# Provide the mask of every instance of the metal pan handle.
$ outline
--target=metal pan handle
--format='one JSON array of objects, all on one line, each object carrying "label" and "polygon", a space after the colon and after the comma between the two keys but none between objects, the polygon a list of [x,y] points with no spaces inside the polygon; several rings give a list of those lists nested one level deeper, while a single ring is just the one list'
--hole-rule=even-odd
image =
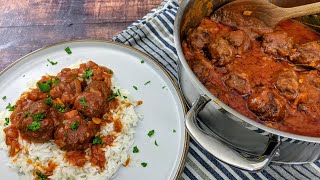
[{"label": "metal pan handle", "polygon": [[243,156],[247,152],[242,152],[234,148],[226,143],[226,141],[217,135],[213,133],[208,133],[202,130],[199,126],[197,119],[198,114],[205,106],[210,100],[206,95],[201,95],[193,104],[186,116],[186,126],[189,133],[197,143],[218,159],[228,164],[241,169],[249,171],[260,171],[269,164],[273,156],[275,156],[279,151],[279,146],[281,142],[279,136],[275,135],[270,135],[268,144],[263,154],[256,156],[252,155],[248,156]]}]

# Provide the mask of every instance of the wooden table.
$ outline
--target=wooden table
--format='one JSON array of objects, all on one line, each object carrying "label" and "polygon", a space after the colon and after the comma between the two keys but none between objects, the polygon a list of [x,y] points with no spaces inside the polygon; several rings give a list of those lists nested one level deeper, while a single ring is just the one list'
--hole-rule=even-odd
[{"label": "wooden table", "polygon": [[0,70],[2,70],[7,66],[20,57],[30,52],[53,43],[75,39],[110,39],[124,29],[130,24],[136,20],[141,18],[151,10],[160,4],[162,0],[0,0]]}]

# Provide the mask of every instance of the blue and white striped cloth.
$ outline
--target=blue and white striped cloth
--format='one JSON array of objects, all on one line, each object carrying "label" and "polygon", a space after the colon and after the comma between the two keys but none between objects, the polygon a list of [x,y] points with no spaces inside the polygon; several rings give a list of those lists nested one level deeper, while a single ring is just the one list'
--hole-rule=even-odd
[{"label": "blue and white striped cloth", "polygon": [[[179,7],[178,1],[174,0],[165,0],[158,8],[153,10],[142,19],[137,21],[131,25],[125,30],[112,39],[115,41],[127,44],[141,50],[160,62],[172,76],[176,80],[178,80],[177,67],[178,56],[174,46],[173,31],[175,16]],[[200,147],[195,141],[191,139],[190,146],[186,161],[185,167],[181,177],[181,179],[233,179],[299,179],[320,179],[320,162],[315,162],[311,164],[297,165],[271,164],[264,171],[257,173],[251,173],[231,167],[219,161]]]}]

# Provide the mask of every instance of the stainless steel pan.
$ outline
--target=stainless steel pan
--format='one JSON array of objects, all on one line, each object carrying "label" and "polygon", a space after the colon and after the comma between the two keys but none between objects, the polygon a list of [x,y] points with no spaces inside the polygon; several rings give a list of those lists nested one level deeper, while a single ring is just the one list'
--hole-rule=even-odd
[{"label": "stainless steel pan", "polygon": [[[180,85],[190,109],[186,116],[186,126],[192,137],[205,149],[214,156],[230,165],[246,170],[253,171],[259,171],[268,165],[270,161],[285,163],[304,163],[316,160],[320,158],[320,138],[310,137],[292,134],[273,129],[256,122],[242,115],[225,104],[209,92],[193,73],[186,61],[182,52],[181,43],[189,29],[198,25],[202,18],[211,14],[214,10],[228,2],[225,0],[184,0],[181,4],[175,20],[175,30],[174,39],[180,61],[179,63]],[[302,4],[302,1],[291,0],[291,1],[278,0],[273,3],[283,6],[293,6]],[[309,3],[314,1],[308,1]]]}]

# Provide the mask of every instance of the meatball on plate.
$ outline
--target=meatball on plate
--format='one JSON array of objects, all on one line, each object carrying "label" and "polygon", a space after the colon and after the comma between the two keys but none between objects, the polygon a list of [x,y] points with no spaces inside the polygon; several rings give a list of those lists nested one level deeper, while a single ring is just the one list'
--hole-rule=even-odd
[{"label": "meatball on plate", "polygon": [[153,174],[156,179],[176,179],[181,172],[188,146],[188,139],[184,126],[184,118],[185,108],[179,91],[174,82],[169,75],[157,62],[139,51],[121,44],[110,42],[90,40],[91,41],[76,41],[59,43],[36,51],[23,57],[11,65],[0,74],[0,84],[2,101],[0,105],[0,145],[1,157],[0,171],[2,179],[106,179],[138,179]]}]

